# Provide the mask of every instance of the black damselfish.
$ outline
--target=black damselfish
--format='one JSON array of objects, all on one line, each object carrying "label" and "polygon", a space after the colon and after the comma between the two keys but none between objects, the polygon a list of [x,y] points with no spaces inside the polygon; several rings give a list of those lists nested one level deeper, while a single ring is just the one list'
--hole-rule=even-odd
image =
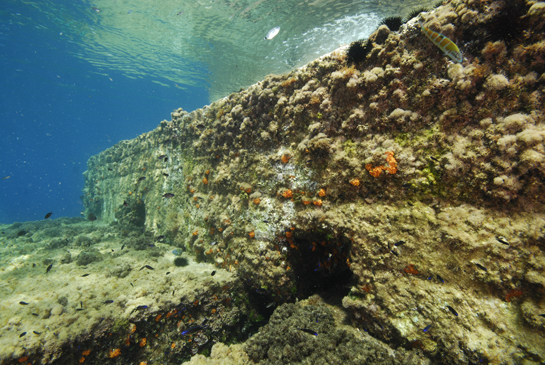
[{"label": "black damselfish", "polygon": [[199,326],[190,327],[189,329],[185,330],[182,332],[181,333],[182,336],[189,335],[190,335],[194,333],[198,332],[206,328],[207,327],[203,326],[197,325]]},{"label": "black damselfish", "polygon": [[302,331],[310,334],[316,336],[318,335],[318,333],[312,330],[303,328],[297,328]]},{"label": "black damselfish", "polygon": [[458,313],[451,307],[447,305],[446,307],[453,315],[458,316]]}]

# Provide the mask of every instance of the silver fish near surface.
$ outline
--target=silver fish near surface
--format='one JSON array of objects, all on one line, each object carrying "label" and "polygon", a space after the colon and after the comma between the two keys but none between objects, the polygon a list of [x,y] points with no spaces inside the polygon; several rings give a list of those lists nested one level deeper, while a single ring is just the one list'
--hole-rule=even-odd
[{"label": "silver fish near surface", "polygon": [[273,28],[267,33],[267,35],[263,38],[266,40],[270,40],[274,38],[279,32],[280,31],[280,27],[278,26]]}]

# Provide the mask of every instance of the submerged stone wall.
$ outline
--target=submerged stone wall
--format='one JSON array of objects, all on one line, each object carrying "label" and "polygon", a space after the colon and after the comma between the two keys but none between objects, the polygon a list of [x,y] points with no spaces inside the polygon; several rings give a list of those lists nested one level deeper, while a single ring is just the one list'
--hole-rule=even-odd
[{"label": "submerged stone wall", "polygon": [[[155,130],[119,144],[89,159],[84,196],[86,211],[109,223],[142,226],[171,245],[188,247],[199,260],[214,261],[218,268],[234,271],[252,287],[279,304],[336,287],[353,325],[394,347],[402,346],[440,363],[537,363],[545,361],[545,283],[544,228],[545,130],[543,101],[545,89],[544,3],[465,1],[455,0],[417,17],[428,27],[458,42],[465,58],[461,64],[452,63],[420,30],[415,18],[394,32],[384,25],[371,35],[372,50],[357,65],[349,65],[343,48],[285,76],[271,75],[261,82],[194,112],[173,111],[171,121],[163,121]],[[511,34],[500,30],[505,26],[513,27]]]}]

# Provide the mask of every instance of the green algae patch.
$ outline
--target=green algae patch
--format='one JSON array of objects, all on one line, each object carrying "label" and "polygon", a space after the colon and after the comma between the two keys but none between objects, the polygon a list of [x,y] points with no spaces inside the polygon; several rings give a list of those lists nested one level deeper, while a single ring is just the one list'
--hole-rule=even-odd
[{"label": "green algae patch", "polygon": [[353,141],[349,139],[343,143],[343,149],[347,156],[351,157],[355,157],[357,154],[357,146]]}]

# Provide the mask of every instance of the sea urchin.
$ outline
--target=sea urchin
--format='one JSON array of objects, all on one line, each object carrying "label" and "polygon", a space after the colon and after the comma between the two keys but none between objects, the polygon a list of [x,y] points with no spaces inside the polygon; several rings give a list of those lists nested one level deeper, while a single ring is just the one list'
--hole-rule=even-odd
[{"label": "sea urchin", "polygon": [[382,20],[381,25],[386,25],[390,30],[391,31],[397,32],[403,23],[402,17],[398,16],[394,16],[392,17],[388,17]]},{"label": "sea urchin", "polygon": [[365,61],[367,56],[373,47],[369,41],[365,40],[360,40],[351,43],[347,53],[347,63],[352,64],[358,64]]}]

